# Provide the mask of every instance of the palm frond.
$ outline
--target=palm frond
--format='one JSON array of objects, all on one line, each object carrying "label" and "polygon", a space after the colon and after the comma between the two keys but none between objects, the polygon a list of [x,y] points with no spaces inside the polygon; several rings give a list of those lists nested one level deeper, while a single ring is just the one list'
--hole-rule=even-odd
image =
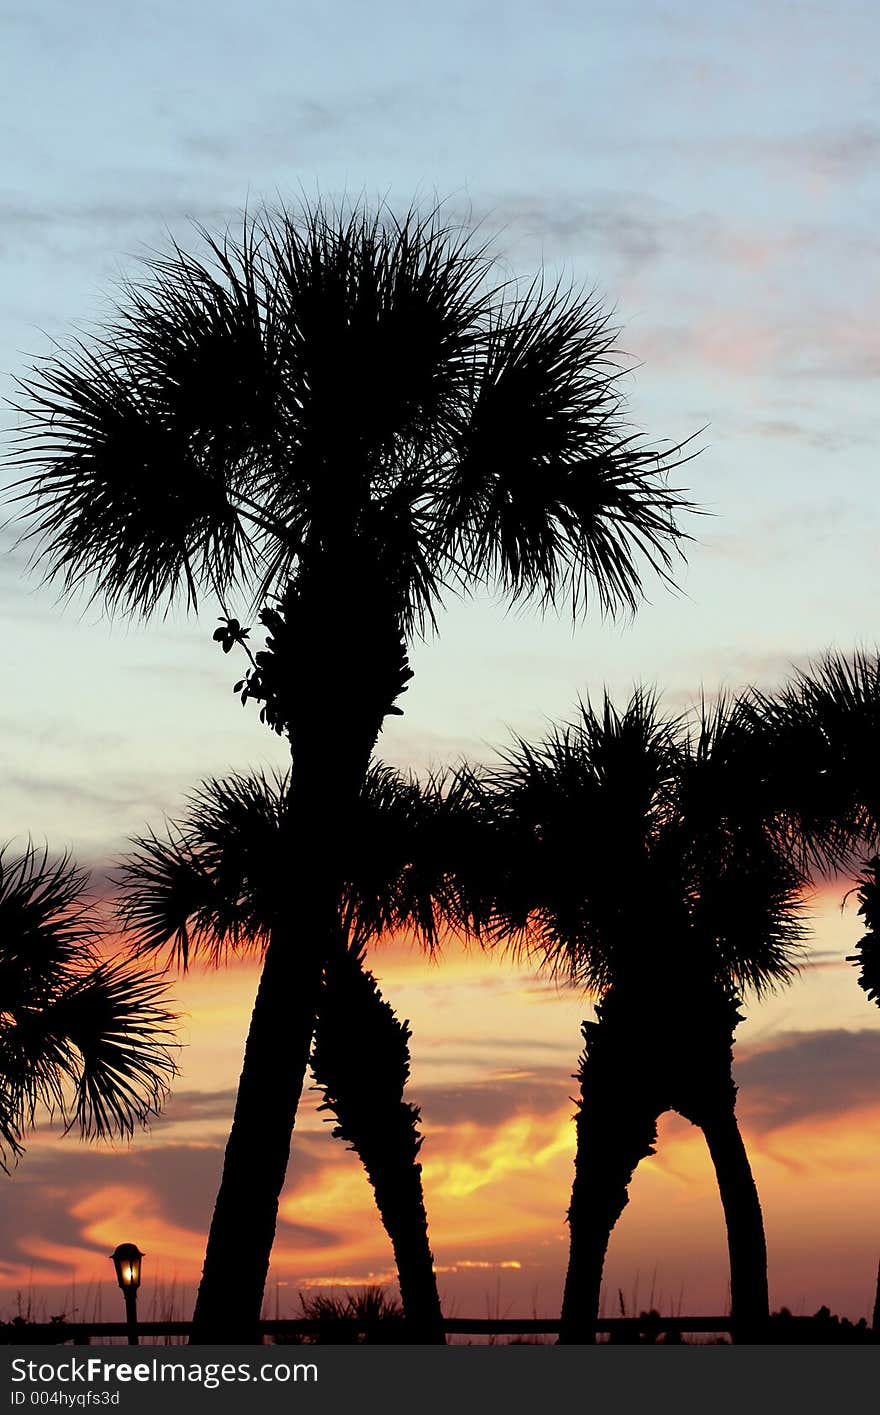
[{"label": "palm frond", "polygon": [[17,997],[34,988],[51,987],[54,978],[75,960],[95,936],[95,924],[85,897],[86,876],[66,854],[53,860],[47,848],[39,849],[30,842],[20,854],[10,857],[9,846],[0,849],[0,997]]},{"label": "palm frond", "polygon": [[467,933],[467,914],[456,869],[464,844],[462,836],[466,821],[455,785],[442,775],[422,781],[375,761],[368,771],[353,819],[344,893],[344,912],[350,938],[362,942],[378,939],[382,934],[406,929],[429,952],[438,949],[443,931]]},{"label": "palm frond", "polygon": [[84,1138],[107,1138],[114,1135],[129,1135],[161,1107],[175,1072],[174,1014],[167,1004],[164,978],[139,970],[126,961],[111,960],[85,973],[55,999],[40,1019],[41,1031],[54,1042],[57,1069],[66,1071],[74,1086],[74,1100],[62,1105],[68,1128],[76,1125]]},{"label": "palm frond", "polygon": [[863,848],[875,849],[880,840],[880,776],[877,769],[876,741],[880,740],[880,658],[859,651],[849,656],[832,652],[800,672],[777,695],[752,691],[748,705],[758,738],[764,740],[766,784],[786,808],[803,843],[804,860],[825,873],[855,868]]},{"label": "palm frond", "polygon": [[[82,589],[112,608],[147,615],[182,591],[188,604],[196,605],[199,584],[222,595],[244,578],[260,557],[263,535],[249,526],[235,493],[248,489],[250,453],[243,449],[235,458],[227,448],[229,414],[236,415],[223,386],[217,387],[213,429],[201,426],[202,410],[188,406],[203,372],[211,386],[214,332],[182,329],[173,321],[149,320],[150,302],[145,294],[121,315],[102,343],[91,349],[82,344],[44,363],[21,386],[17,409],[25,421],[12,454],[15,464],[28,473],[17,485],[14,503],[26,507],[24,543],[32,548],[35,567],[70,592]],[[187,355],[193,364],[193,375],[175,367]],[[215,361],[233,363],[237,351],[233,347]],[[168,369],[150,370],[164,360]]]},{"label": "palm frond", "polygon": [[870,1001],[880,1006],[880,859],[876,856],[864,862],[857,884],[858,914],[864,918],[866,931],[856,946],[856,954],[847,957],[847,961],[858,965],[859,971],[858,984],[866,993]]},{"label": "palm frond", "polygon": [[287,777],[259,774],[209,781],[190,797],[188,813],[178,822],[170,822],[163,836],[152,832],[134,841],[134,848],[117,871],[120,888],[119,917],[137,956],[168,950],[168,958],[186,970],[193,955],[205,955],[218,966],[228,953],[265,948],[291,871],[292,838],[285,830]]},{"label": "palm frond", "polygon": [[680,512],[694,509],[680,488],[669,485],[669,476],[689,460],[688,443],[662,451],[649,447],[625,426],[617,383],[622,371],[614,352],[615,333],[594,298],[556,287],[547,291],[537,282],[522,298],[499,302],[493,309],[480,352],[470,415],[463,424],[457,457],[445,479],[440,499],[442,520],[461,579],[495,582],[514,599],[533,599],[550,606],[567,597],[574,615],[584,610],[594,593],[604,613],[634,610],[643,594],[643,569],[649,567],[668,581],[674,558],[687,538],[675,519]]},{"label": "palm frond", "polygon": [[30,844],[18,857],[0,851],[0,1165],[22,1152],[22,1140],[41,1110],[61,1114],[68,1126],[77,1125],[85,1138],[129,1134],[159,1109],[174,1071],[173,1013],[165,998],[163,980],[119,962],[100,958],[101,926],[86,894],[86,875],[65,856],[56,861]]}]

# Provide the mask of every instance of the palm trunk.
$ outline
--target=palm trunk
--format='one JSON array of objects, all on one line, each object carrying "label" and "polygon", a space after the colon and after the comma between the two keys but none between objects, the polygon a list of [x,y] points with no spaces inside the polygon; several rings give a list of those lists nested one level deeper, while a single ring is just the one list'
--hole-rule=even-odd
[{"label": "palm trunk", "polygon": [[767,1253],[761,1206],[747,1154],[733,1109],[720,1106],[717,1110],[705,1115],[701,1123],[715,1170],[726,1222],[730,1263],[731,1305],[735,1342],[748,1343],[760,1340],[769,1317]]},{"label": "palm trunk", "polygon": [[190,1337],[191,1344],[259,1343],[259,1319],[294,1125],[309,1055],[321,980],[321,959],[316,951],[307,961],[292,952],[288,939],[273,935],[268,947],[250,1025],[232,1125],[226,1149],[221,1183],[215,1205]]},{"label": "palm trunk", "polygon": [[333,1134],[346,1140],[360,1157],[374,1191],[378,1211],[392,1244],[409,1340],[425,1344],[445,1344],[443,1319],[430,1248],[418,1153],[421,1145],[418,1108],[402,1099],[409,1072],[409,1027],[398,1020],[389,1004],[384,1000],[372,975],[362,968],[358,954],[349,951],[331,965],[321,1000],[312,1064],[315,1079],[325,1095],[325,1105],[338,1119]]},{"label": "palm trunk", "polygon": [[344,792],[341,782],[330,780],[329,801],[320,799],[311,782],[291,793],[290,855],[295,867],[294,888],[284,890],[286,897],[271,935],[249,1028],[232,1126],[225,1154],[223,1173],[211,1224],[202,1276],[193,1316],[191,1340],[194,1344],[245,1343],[258,1341],[260,1315],[295,1120],[315,1028],[325,962],[339,946],[339,858],[328,805],[339,803],[347,816],[353,794]]},{"label": "palm trunk", "polygon": [[[231,1132],[227,1144],[222,1177],[211,1224],[200,1286],[193,1315],[192,1344],[245,1343],[258,1341],[260,1315],[295,1120],[315,1028],[325,962],[339,946],[339,866],[332,835],[327,802],[319,800],[308,788],[292,791],[290,853],[296,869],[294,890],[290,890],[271,934],[249,1029]],[[334,792],[332,782],[329,799],[350,804],[340,789]],[[297,945],[300,938],[310,940],[308,946]]]},{"label": "palm trunk", "polygon": [[[271,937],[249,1030],[236,1105],[193,1318],[191,1341],[196,1344],[257,1341],[261,1308],[298,1104],[315,1026],[323,969],[340,944],[339,907],[348,849],[345,830],[384,719],[412,676],[398,620],[386,601],[341,599],[332,566],[318,558],[316,568],[302,569],[276,608],[263,610],[261,621],[270,632],[266,650],[258,654],[249,694],[265,704],[265,720],[290,742],[292,765],[290,800],[290,862],[296,878],[291,905],[289,888]],[[303,950],[293,946],[297,937],[309,941]],[[349,606],[348,618],[340,617],[340,604]]]},{"label": "palm trunk", "polygon": [[[367,1166],[367,1173],[374,1190],[378,1209],[393,1248],[409,1342],[423,1344],[445,1344],[446,1340],[442,1312],[428,1237],[428,1227],[421,1178],[421,1165],[404,1154],[396,1163],[393,1154]],[[401,1110],[415,1109],[404,1105]]]},{"label": "palm trunk", "polygon": [[681,1029],[682,1043],[676,1061],[678,1075],[674,1084],[673,1107],[703,1131],[715,1170],[726,1223],[730,1267],[731,1311],[737,1342],[760,1341],[769,1317],[767,1251],[760,1201],[735,1113],[737,1089],[732,1074],[734,1032],[741,1019],[739,996],[732,990],[717,985],[694,992],[687,1005],[688,1021]]},{"label": "palm trunk", "polygon": [[650,1083],[651,1072],[638,1065],[638,1040],[608,1023],[615,1010],[612,998],[596,1009],[600,1021],[582,1025],[586,1045],[580,1064],[581,1099],[576,1121],[577,1139],[574,1182],[569,1212],[570,1254],[561,1314],[559,1344],[588,1344],[595,1341],[604,1265],[611,1232],[628,1202],[628,1185],[640,1160],[654,1153],[658,1117],[665,1108]]}]

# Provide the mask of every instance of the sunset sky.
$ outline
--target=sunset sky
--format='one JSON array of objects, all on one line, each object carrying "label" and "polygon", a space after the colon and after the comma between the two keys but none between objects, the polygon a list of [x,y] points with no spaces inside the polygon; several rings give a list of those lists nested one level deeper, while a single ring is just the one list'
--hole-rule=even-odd
[{"label": "sunset sky", "polygon": [[[100,321],[113,280],[149,248],[192,242],[191,220],[221,227],[245,206],[308,195],[385,197],[393,207],[444,198],[450,217],[482,221],[511,275],[546,272],[596,289],[613,313],[634,368],[625,383],[633,421],[658,441],[703,432],[686,481],[702,509],[675,594],[654,582],[635,622],[616,624],[508,612],[489,595],[446,606],[437,639],[414,645],[415,681],[379,745],[386,760],[421,770],[466,756],[484,760],[515,731],[533,737],[606,685],[621,700],[636,682],[656,684],[672,712],[723,686],[774,685],[824,650],[877,643],[876,428],[880,150],[876,5],[686,3],[363,5],[189,3],[74,7],[34,0],[3,13],[0,394],[56,341]],[[284,749],[230,693],[237,672],[211,642],[216,606],[146,624],[115,622],[40,587],[6,527],[0,571],[6,690],[0,712],[2,838],[68,848],[102,881],[130,835],[174,812],[201,778],[284,761]],[[588,1001],[499,960],[453,950],[431,964],[397,941],[373,960],[388,997],[413,1026],[413,1097],[424,1109],[424,1184],[441,1289],[450,1315],[558,1313],[566,1255],[565,1214],[573,1169],[572,1083]],[[860,930],[839,881],[813,900],[812,961],[792,989],[750,1010],[736,1050],[741,1113],[767,1220],[772,1305],[869,1312],[880,1250],[880,1020],[844,960]],[[0,1214],[0,1316],[28,1289],[45,1309],[118,1312],[106,1255],[124,1239],[148,1252],[142,1309],[168,1300],[185,1310],[201,1261],[257,974],[243,963],[175,982],[187,1043],[173,1100],[151,1133],[116,1151],[39,1134],[5,1189]],[[640,1168],[608,1259],[605,1302],[709,1312],[727,1307],[727,1268],[720,1206],[699,1134],[667,1117],[657,1157]],[[266,1304],[289,1312],[305,1286],[392,1278],[390,1252],[355,1157],[334,1140],[311,1100],[299,1123]]]}]

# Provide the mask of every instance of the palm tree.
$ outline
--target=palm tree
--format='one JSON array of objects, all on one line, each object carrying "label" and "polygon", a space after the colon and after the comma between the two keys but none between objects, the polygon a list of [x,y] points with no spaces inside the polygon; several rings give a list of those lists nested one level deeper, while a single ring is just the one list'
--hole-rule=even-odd
[{"label": "palm tree", "polygon": [[880,857],[875,853],[880,835],[880,776],[877,769],[877,747],[880,742],[880,658],[859,651],[848,656],[833,652],[796,674],[780,693],[773,695],[753,690],[746,704],[762,736],[766,758],[765,775],[769,788],[791,803],[813,829],[824,826],[827,838],[820,860],[857,873],[856,890],[867,931],[849,960],[859,966],[859,983],[871,1001],[880,1001],[880,972],[877,943],[880,896]]},{"label": "palm tree", "polygon": [[495,936],[539,956],[570,981],[587,986],[597,998],[596,1021],[583,1024],[575,1177],[569,1214],[571,1246],[562,1313],[562,1342],[592,1341],[599,1305],[602,1273],[610,1234],[627,1201],[629,1181],[640,1160],[654,1152],[658,1116],[673,1108],[703,1130],[714,1165],[727,1224],[733,1313],[741,1336],[768,1316],[765,1239],[757,1193],[736,1118],[731,1052],[744,989],[757,994],[792,977],[802,936],[799,901],[806,879],[764,798],[747,725],[736,703],[702,711],[695,729],[682,720],[663,720],[653,696],[638,691],[621,714],[606,697],[601,714],[582,704],[580,719],[535,748],[519,740],[498,768],[476,786],[496,841],[494,900],[484,913],[494,913]]},{"label": "palm tree", "polygon": [[[419,1109],[402,1098],[410,1071],[409,1024],[398,1020],[364,963],[366,947],[388,933],[406,929],[431,951],[438,947],[441,922],[454,926],[462,913],[450,868],[458,807],[455,790],[445,794],[437,781],[423,786],[376,762],[367,775],[349,830],[342,912],[343,939],[326,966],[311,1060],[311,1070],[337,1123],[333,1132],[358,1153],[374,1191],[378,1210],[394,1250],[407,1329],[413,1341],[445,1341],[421,1183]],[[202,953],[218,964],[229,953],[266,952],[275,916],[284,906],[286,847],[285,817],[291,806],[286,780],[259,775],[208,782],[192,797],[186,818],[139,840],[123,868],[122,918],[139,955],[166,949],[185,970],[193,953]]]},{"label": "palm tree", "polygon": [[[576,614],[594,597],[604,612],[636,609],[646,565],[667,579],[683,537],[675,516],[688,504],[667,478],[688,456],[680,446],[658,454],[624,424],[612,332],[593,298],[536,282],[523,293],[497,278],[489,251],[430,215],[333,211],[320,205],[244,219],[241,238],[204,236],[202,256],[180,250],[148,260],[143,280],[125,285],[115,317],[102,335],[50,358],[21,385],[22,434],[14,457],[28,474],[20,485],[38,563],[68,591],[84,588],[112,608],[147,615],[179,594],[193,607],[198,593],[245,594],[266,615],[275,648],[273,685],[257,680],[254,695],[275,694],[275,725],[289,740],[292,757],[289,868],[297,872],[266,950],[194,1318],[194,1340],[244,1340],[255,1333],[325,962],[338,934],[342,835],[382,724],[411,677],[406,654],[411,637],[434,626],[442,595],[492,584],[512,601],[568,602]],[[242,631],[225,609],[229,645]]]},{"label": "palm tree", "polygon": [[101,959],[98,949],[100,930],[85,896],[86,876],[65,857],[53,861],[30,845],[17,855],[0,850],[0,1165],[5,1170],[23,1151],[23,1139],[41,1111],[60,1115],[67,1130],[76,1127],[86,1139],[129,1135],[160,1108],[175,1070],[172,1012],[168,1009],[163,980],[117,959]]}]

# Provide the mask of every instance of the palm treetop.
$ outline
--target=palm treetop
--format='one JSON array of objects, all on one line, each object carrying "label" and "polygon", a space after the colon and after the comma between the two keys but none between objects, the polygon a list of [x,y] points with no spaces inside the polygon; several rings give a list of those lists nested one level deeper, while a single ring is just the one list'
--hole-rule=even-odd
[{"label": "palm treetop", "polygon": [[808,825],[815,842],[814,863],[821,868],[851,867],[853,854],[860,842],[875,850],[880,842],[880,776],[876,746],[880,738],[880,656],[861,650],[849,654],[833,651],[797,671],[782,691],[774,694],[752,690],[745,705],[766,745],[768,782],[780,797],[788,800]]},{"label": "palm treetop", "polygon": [[124,282],[107,327],[42,360],[19,385],[20,432],[10,460],[25,474],[15,487],[37,564],[69,592],[83,587],[115,610],[148,614],[180,594],[192,606],[204,589],[224,600],[237,591],[261,605],[294,577],[343,600],[378,585],[404,626],[429,625],[444,591],[492,584],[514,599],[569,600],[576,614],[594,593],[604,612],[635,609],[646,565],[667,579],[684,537],[676,515],[693,508],[668,475],[690,458],[688,443],[658,451],[631,431],[624,419],[613,331],[593,296],[536,281],[525,289],[500,279],[489,247],[432,213],[334,209],[319,203],[244,216],[239,237],[200,232],[200,253],[180,248],[145,259],[142,277]]},{"label": "palm treetop", "polygon": [[[276,917],[284,917],[291,865],[286,819],[291,807],[287,776],[258,774],[209,781],[191,796],[185,817],[135,840],[120,870],[120,916],[136,954],[168,950],[171,961],[186,969],[192,956],[200,954],[219,966],[229,953],[264,952]],[[453,867],[460,849],[458,813],[462,810],[454,785],[437,778],[424,783],[376,761],[371,767],[344,830],[341,923],[349,947],[360,958],[367,943],[406,927],[429,952],[438,949],[444,932],[464,928],[466,913]]]},{"label": "palm treetop", "polygon": [[495,883],[483,905],[483,926],[515,948],[537,955],[563,976],[601,994],[629,979],[640,989],[702,984],[711,979],[760,993],[794,973],[804,937],[803,896],[810,878],[788,846],[767,803],[748,723],[737,700],[702,705],[695,719],[662,717],[655,694],[638,689],[621,712],[605,694],[600,711],[585,702],[576,721],[555,729],[537,746],[518,740],[498,764],[471,783],[479,799],[494,857],[488,870]]}]

